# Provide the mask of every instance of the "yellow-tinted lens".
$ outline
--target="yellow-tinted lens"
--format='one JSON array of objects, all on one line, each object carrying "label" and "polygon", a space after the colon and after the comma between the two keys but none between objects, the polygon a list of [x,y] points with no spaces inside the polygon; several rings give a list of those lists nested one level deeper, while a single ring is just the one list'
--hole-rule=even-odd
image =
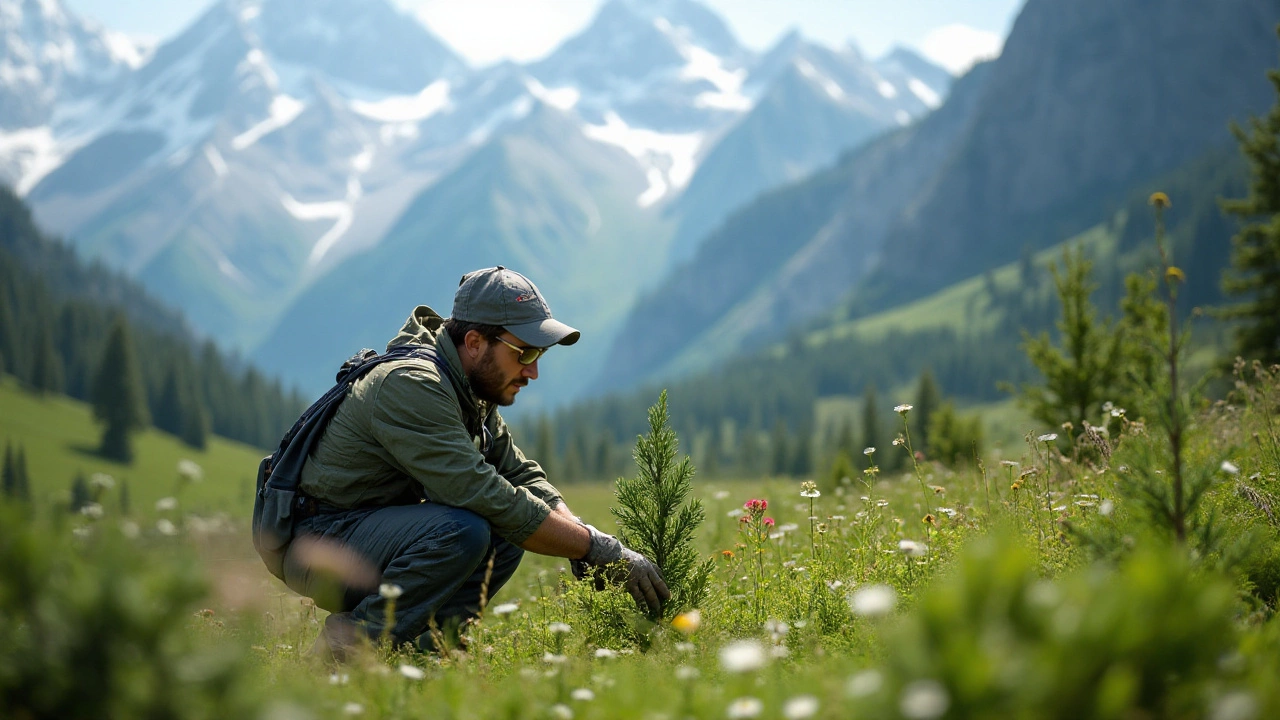
[{"label": "yellow-tinted lens", "polygon": [[495,338],[518,353],[518,362],[523,365],[530,365],[535,362],[546,352],[547,348],[533,347],[524,347],[518,346],[499,337]]}]

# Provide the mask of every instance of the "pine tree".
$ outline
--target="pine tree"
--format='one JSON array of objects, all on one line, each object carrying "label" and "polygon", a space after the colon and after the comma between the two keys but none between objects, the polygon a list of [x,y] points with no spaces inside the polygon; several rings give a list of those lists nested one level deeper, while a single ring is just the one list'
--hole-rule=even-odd
[{"label": "pine tree", "polygon": [[[1251,182],[1247,197],[1223,201],[1222,206],[1225,211],[1240,218],[1244,224],[1233,239],[1232,268],[1223,278],[1223,291],[1241,300],[1221,311],[1223,316],[1236,320],[1234,354],[1249,359],[1259,359],[1266,365],[1280,363],[1280,100],[1264,118],[1250,118],[1248,129],[1233,125],[1232,130],[1250,167]],[[1268,71],[1268,77],[1280,98],[1280,69]]]},{"label": "pine tree", "polygon": [[638,472],[635,478],[619,478],[616,485],[617,508],[611,508],[620,528],[619,539],[627,546],[643,554],[658,566],[673,596],[663,609],[666,615],[671,616],[684,609],[698,607],[705,596],[714,558],[699,562],[694,537],[705,516],[700,499],[688,500],[692,489],[693,465],[687,456],[677,461],[679,440],[670,425],[665,389],[657,403],[648,410],[649,434],[637,438],[634,455]]},{"label": "pine tree", "polygon": [[930,420],[934,411],[941,405],[941,396],[931,370],[926,368],[921,374],[919,380],[911,418],[912,422],[913,446],[931,455],[929,442],[930,432]]},{"label": "pine tree", "polygon": [[132,461],[131,433],[147,427],[149,420],[143,386],[126,322],[120,317],[112,327],[94,378],[92,397],[95,418],[105,423],[100,452],[106,457],[125,462]]},{"label": "pine tree", "polygon": [[54,348],[52,334],[42,325],[38,328],[35,343],[34,365],[32,371],[32,387],[38,394],[53,393],[61,393],[64,386],[64,376],[61,359]]},{"label": "pine tree", "polygon": [[15,498],[17,494],[18,481],[15,457],[11,443],[6,443],[3,465],[3,470],[0,474],[0,486],[2,486],[4,496],[10,498]]},{"label": "pine tree", "polygon": [[31,497],[30,479],[28,466],[24,446],[19,445],[16,458],[15,467],[16,471],[15,478],[15,498],[22,501],[29,501]]},{"label": "pine tree", "polygon": [[1078,247],[1074,252],[1069,248],[1064,250],[1061,268],[1055,264],[1052,270],[1061,306],[1061,318],[1057,323],[1062,347],[1056,346],[1046,331],[1033,338],[1024,332],[1024,348],[1028,357],[1045,379],[1042,385],[1023,384],[1021,399],[1035,419],[1055,429],[1067,420],[1080,429],[1086,419],[1097,419],[1102,403],[1113,399],[1121,376],[1121,361],[1125,348],[1124,334],[1110,321],[1099,321],[1089,297],[1096,288],[1091,278],[1092,264]]},{"label": "pine tree", "polygon": [[[873,385],[868,385],[865,390],[862,412],[862,447],[874,447],[878,450],[883,447],[882,442],[883,437],[880,425],[877,393]],[[886,458],[893,454],[888,454]]]},{"label": "pine tree", "polygon": [[77,473],[73,480],[70,490],[70,499],[69,510],[73,513],[78,512],[92,501],[92,497],[90,491],[87,481],[83,473]]}]

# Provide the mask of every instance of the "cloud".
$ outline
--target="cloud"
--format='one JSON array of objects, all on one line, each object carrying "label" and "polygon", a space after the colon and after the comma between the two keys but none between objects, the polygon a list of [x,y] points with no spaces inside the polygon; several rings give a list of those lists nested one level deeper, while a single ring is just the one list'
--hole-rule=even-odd
[{"label": "cloud", "polygon": [[962,74],[979,61],[998,56],[1002,48],[1002,37],[997,33],[978,29],[964,24],[951,24],[931,29],[916,46],[923,55],[956,75]]}]

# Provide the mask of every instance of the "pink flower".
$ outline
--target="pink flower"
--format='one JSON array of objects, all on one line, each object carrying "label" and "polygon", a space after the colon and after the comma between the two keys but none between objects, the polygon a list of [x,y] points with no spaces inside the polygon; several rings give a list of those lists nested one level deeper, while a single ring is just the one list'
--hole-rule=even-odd
[{"label": "pink flower", "polygon": [[773,527],[775,524],[775,520],[771,517],[764,517],[762,523],[767,527]]}]

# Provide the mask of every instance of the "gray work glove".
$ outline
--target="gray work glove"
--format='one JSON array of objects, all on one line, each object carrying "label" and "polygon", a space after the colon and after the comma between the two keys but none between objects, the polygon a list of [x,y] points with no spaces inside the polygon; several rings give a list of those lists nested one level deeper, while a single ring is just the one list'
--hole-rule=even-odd
[{"label": "gray work glove", "polygon": [[670,599],[671,594],[656,565],[641,554],[627,548],[615,537],[604,533],[590,525],[585,525],[590,534],[591,544],[589,551],[581,560],[570,564],[576,577],[583,577],[587,568],[598,568],[602,570],[604,577],[615,583],[622,583],[637,602],[646,605],[653,614],[660,613],[663,602]]}]

